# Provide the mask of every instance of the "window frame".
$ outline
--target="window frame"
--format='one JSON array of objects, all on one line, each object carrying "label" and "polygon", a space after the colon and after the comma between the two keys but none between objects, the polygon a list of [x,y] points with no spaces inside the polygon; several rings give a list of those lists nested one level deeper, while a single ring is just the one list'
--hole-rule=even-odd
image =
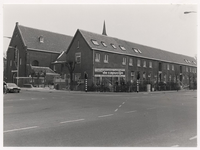
[{"label": "window frame", "polygon": [[124,51],[126,51],[126,48],[123,46],[119,45],[120,49]]},{"label": "window frame", "polygon": [[137,59],[137,66],[140,67],[141,67],[141,60],[139,59]]},{"label": "window frame", "polygon": [[153,68],[152,63],[152,61],[149,61],[149,68]]},{"label": "window frame", "polygon": [[143,62],[143,67],[147,68],[146,67],[146,65],[147,63],[145,59]]},{"label": "window frame", "polygon": [[95,53],[95,62],[100,62],[100,53]]},{"label": "window frame", "polygon": [[[75,60],[77,64],[81,64],[81,52],[77,52],[76,54],[75,52]],[[76,58],[80,57],[80,61],[76,61],[79,60]]]},{"label": "window frame", "polygon": [[104,47],[108,47],[107,46],[105,42],[101,41],[101,43]]},{"label": "window frame", "polygon": [[108,54],[105,54],[104,57],[104,63],[108,63]]},{"label": "window frame", "polygon": [[174,65],[172,63],[172,71],[174,71]]},{"label": "window frame", "polygon": [[167,70],[170,70],[170,66],[171,65],[167,64]]},{"label": "window frame", "polygon": [[115,49],[117,49],[117,48],[113,43],[109,44]]},{"label": "window frame", "polygon": [[125,65],[126,65],[126,57],[123,57],[123,59],[122,64]]},{"label": "window frame", "polygon": [[129,66],[133,66],[133,59],[131,58],[129,58]]},{"label": "window frame", "polygon": [[91,39],[91,41],[94,45],[99,46],[99,42],[98,44],[97,40]]}]

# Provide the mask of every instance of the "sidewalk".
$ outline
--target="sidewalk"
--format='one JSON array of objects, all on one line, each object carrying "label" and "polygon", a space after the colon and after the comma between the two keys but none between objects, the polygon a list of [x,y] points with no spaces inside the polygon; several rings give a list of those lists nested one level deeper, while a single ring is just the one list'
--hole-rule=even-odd
[{"label": "sidewalk", "polygon": [[[145,92],[137,92],[139,93],[135,92],[93,92],[77,91],[62,90],[58,90],[47,87],[43,88],[42,87],[26,88],[22,87],[21,90],[22,91],[26,91],[41,92],[47,92],[51,93],[58,92],[62,92],[77,93],[103,93],[101,94],[105,93],[103,94],[108,93],[127,93],[142,94],[159,94],[164,93],[162,94],[169,93],[184,92],[186,92],[193,91],[193,90],[183,90],[175,91],[177,90],[171,91],[161,91]],[[197,90],[194,90],[194,92],[195,91]]]}]

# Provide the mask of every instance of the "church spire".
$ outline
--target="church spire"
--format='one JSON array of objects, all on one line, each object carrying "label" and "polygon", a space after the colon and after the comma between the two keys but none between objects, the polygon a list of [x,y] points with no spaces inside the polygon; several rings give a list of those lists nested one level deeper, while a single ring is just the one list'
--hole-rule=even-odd
[{"label": "church spire", "polygon": [[102,35],[103,35],[107,36],[105,24],[105,19],[104,21],[103,30]]}]

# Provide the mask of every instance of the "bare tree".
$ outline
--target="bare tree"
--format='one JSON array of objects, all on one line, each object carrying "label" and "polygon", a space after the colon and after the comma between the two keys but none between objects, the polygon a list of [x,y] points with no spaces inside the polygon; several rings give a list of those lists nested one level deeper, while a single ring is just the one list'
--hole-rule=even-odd
[{"label": "bare tree", "polygon": [[73,73],[75,68],[76,62],[74,61],[68,61],[67,60],[66,65],[69,71],[70,75],[70,90],[73,90]]}]

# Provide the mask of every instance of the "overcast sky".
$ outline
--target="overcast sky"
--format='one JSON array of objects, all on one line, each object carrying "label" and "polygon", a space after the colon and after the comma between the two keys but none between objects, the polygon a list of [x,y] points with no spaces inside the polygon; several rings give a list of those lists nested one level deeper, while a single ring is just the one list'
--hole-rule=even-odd
[{"label": "overcast sky", "polygon": [[[73,5],[68,4],[62,5],[7,5],[3,4],[3,36],[11,37],[16,23],[18,21],[20,25],[54,32],[73,36],[77,29],[81,29],[92,32],[101,34],[102,32],[104,19],[105,19],[107,35],[132,42],[172,52],[186,55],[194,57],[197,52],[197,13],[184,14],[184,11],[197,11],[197,6],[189,4],[185,5],[181,4],[156,4],[148,4],[137,5],[139,4],[116,5],[112,4],[108,5],[77,5],[79,4]],[[10,40],[6,38],[3,38],[3,51],[6,52]]]}]

